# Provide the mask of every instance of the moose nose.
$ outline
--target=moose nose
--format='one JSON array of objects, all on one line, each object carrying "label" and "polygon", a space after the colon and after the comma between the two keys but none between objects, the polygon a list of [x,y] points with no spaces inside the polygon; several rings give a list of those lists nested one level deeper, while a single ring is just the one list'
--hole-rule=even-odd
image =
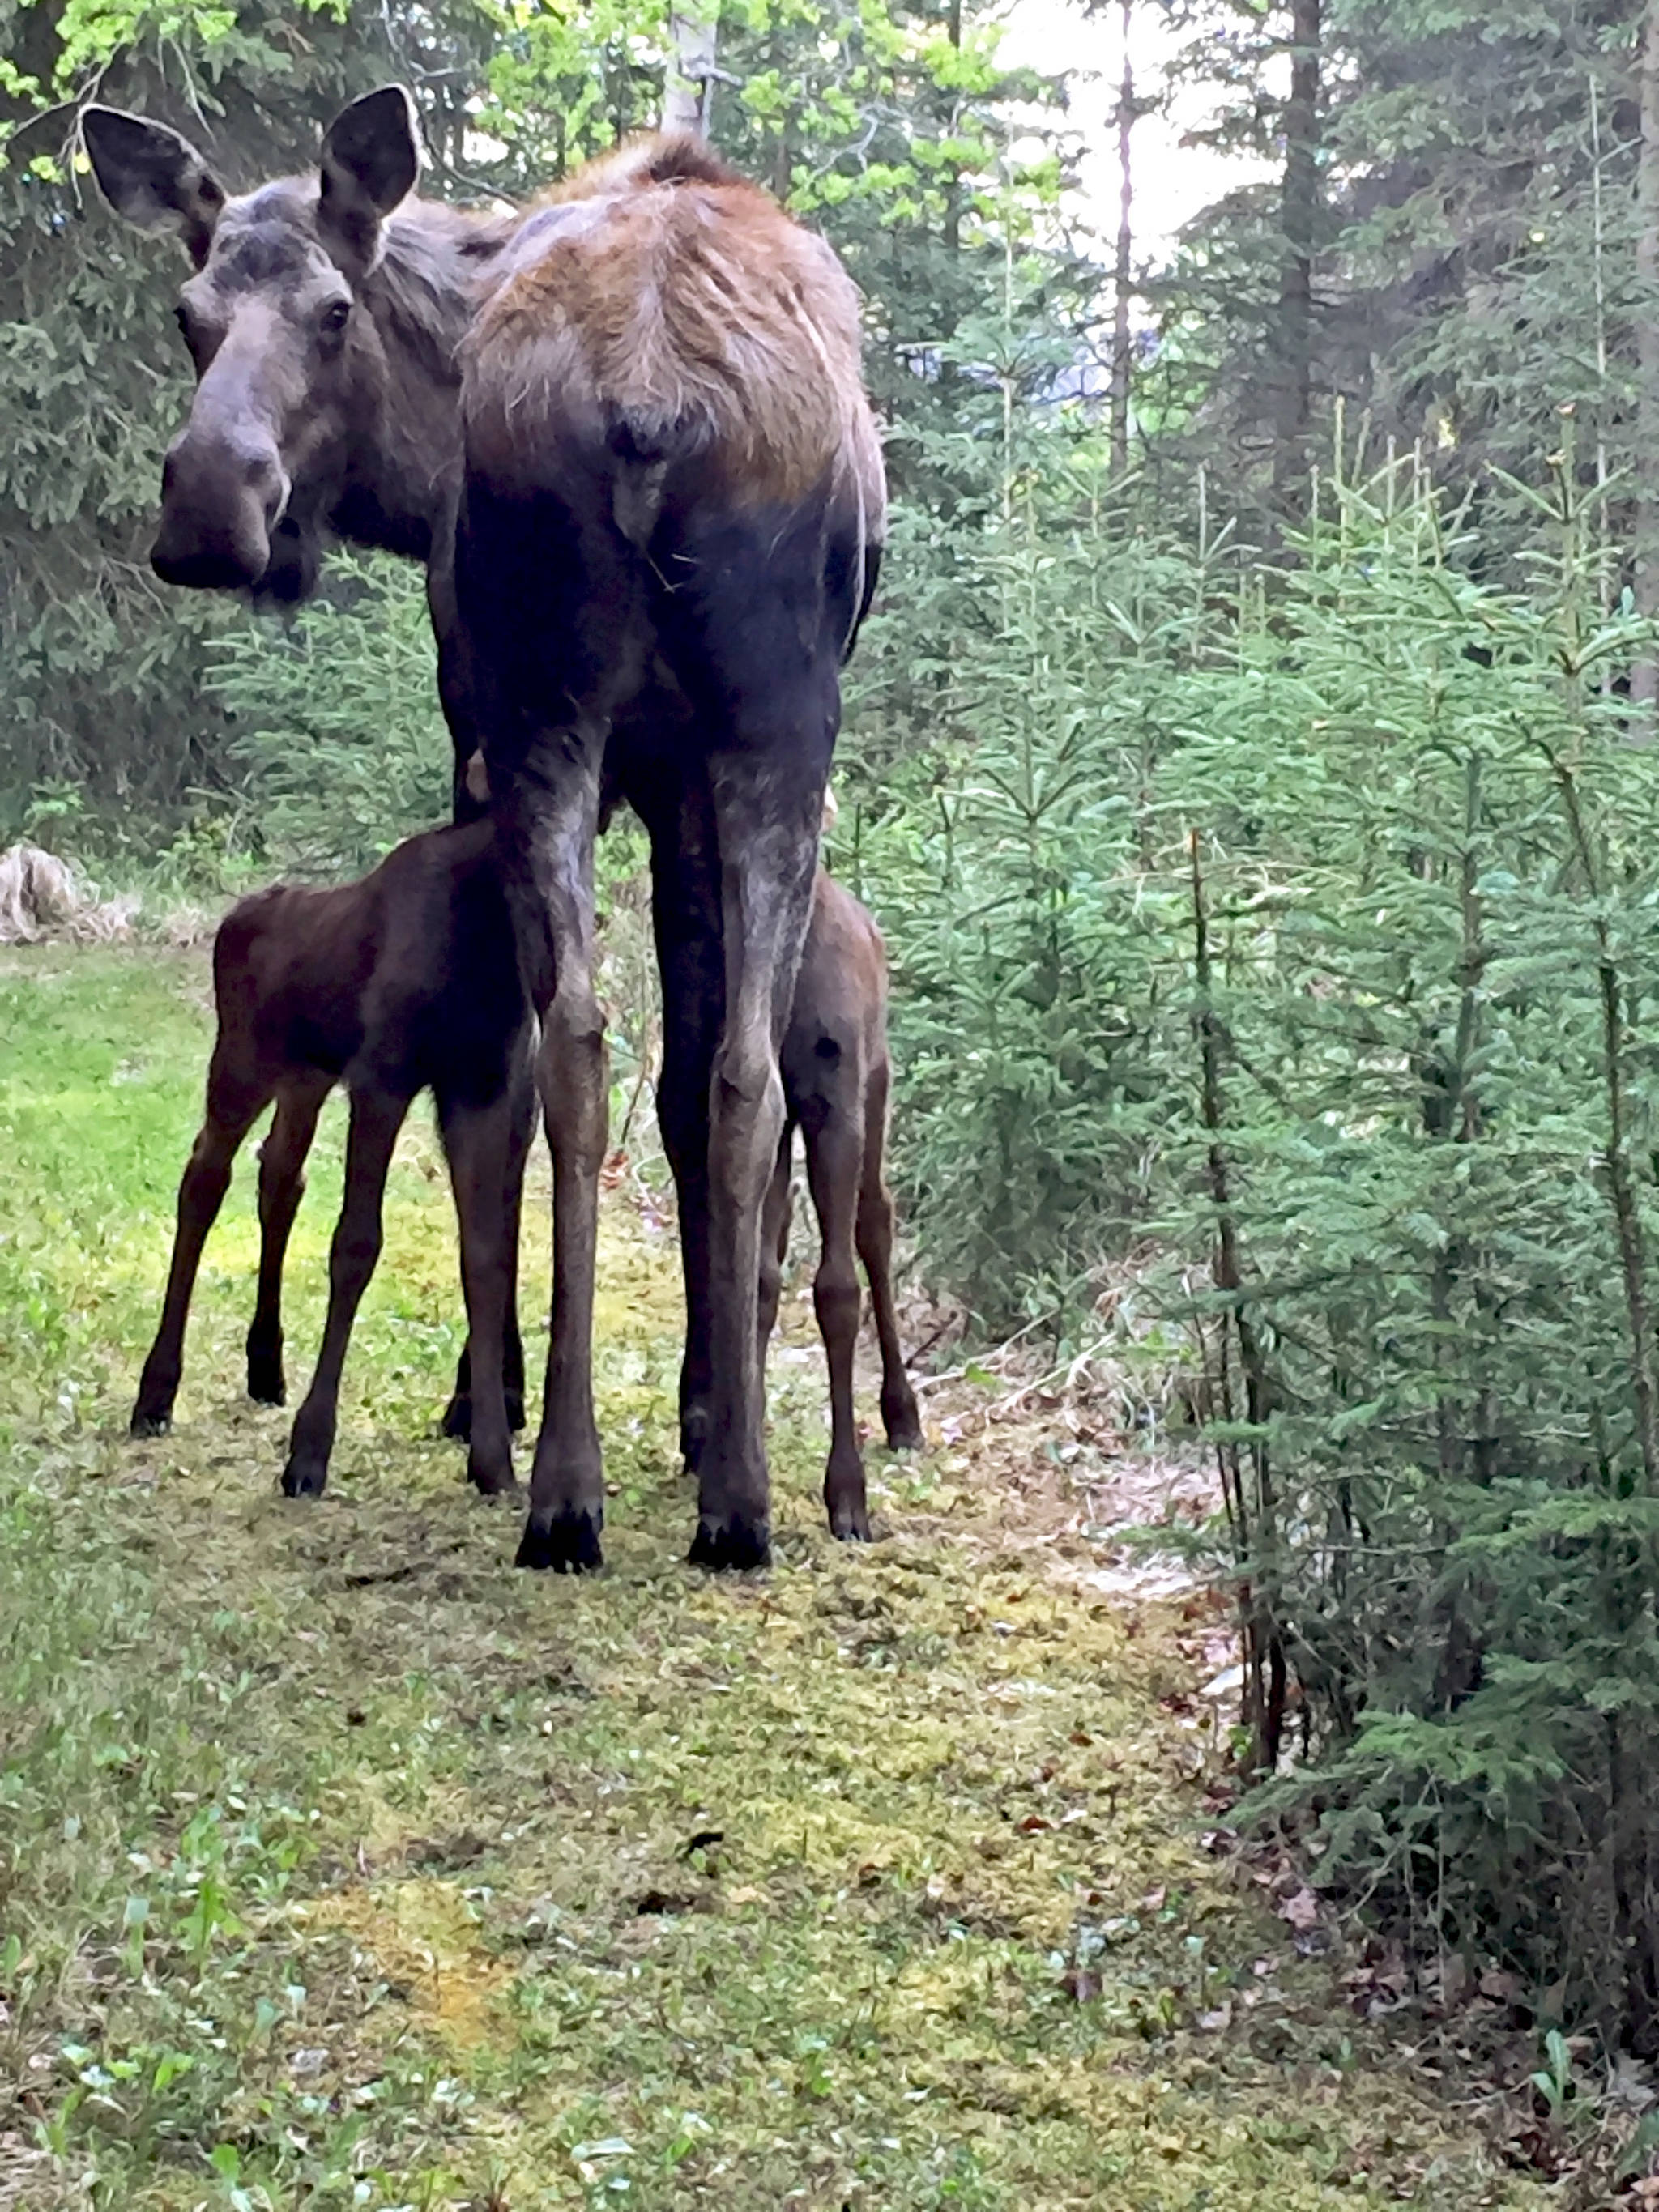
[{"label": "moose nose", "polygon": [[274,443],[260,434],[205,435],[191,426],[174,442],[164,463],[161,524],[150,555],[152,568],[166,582],[191,589],[250,587],[261,579],[270,562],[271,532],[286,502],[289,486]]}]

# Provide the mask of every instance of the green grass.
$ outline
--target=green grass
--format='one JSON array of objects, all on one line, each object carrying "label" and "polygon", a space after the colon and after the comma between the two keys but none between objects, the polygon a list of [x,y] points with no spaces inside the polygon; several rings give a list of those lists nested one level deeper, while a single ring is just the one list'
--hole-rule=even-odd
[{"label": "green grass", "polygon": [[[331,1497],[311,1508],[275,1496],[286,1424],[239,1395],[254,1249],[251,1152],[208,1254],[173,1435],[134,1445],[124,1425],[164,1271],[174,1181],[194,1124],[209,1018],[202,957],[42,949],[0,959],[0,2207],[692,2207],[1148,2212],[1544,2203],[1406,2071],[1360,2051],[1360,2031],[1198,1844],[1197,1743],[1158,1706],[1179,1664],[1149,1616],[1133,1626],[1069,1576],[1066,1548],[1010,1520],[994,1471],[884,1473],[889,1540],[865,1553],[836,1549],[818,1526],[822,1380],[815,1361],[780,1363],[775,1398],[780,1565],[768,1577],[716,1583],[679,1564],[692,1519],[671,1451],[678,1308],[672,1244],[618,1200],[606,1217],[599,1383],[612,1493],[609,1571],[580,1583],[514,1574],[516,1516],[468,1496],[455,1450],[431,1439],[458,1344],[453,1235],[437,1151],[423,1118],[406,1133],[389,1188],[388,1248],[354,1346]],[[289,1380],[304,1382],[339,1174],[338,1109],[329,1116],[291,1257]],[[538,1279],[546,1228],[532,1219],[526,1275]]]}]

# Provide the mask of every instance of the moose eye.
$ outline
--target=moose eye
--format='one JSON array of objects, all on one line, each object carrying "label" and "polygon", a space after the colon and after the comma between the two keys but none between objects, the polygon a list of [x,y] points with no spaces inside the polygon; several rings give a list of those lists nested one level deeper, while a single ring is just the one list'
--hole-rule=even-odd
[{"label": "moose eye", "polygon": [[334,300],[323,310],[319,319],[319,327],[325,336],[338,336],[344,329],[349,317],[351,305],[348,300]]}]

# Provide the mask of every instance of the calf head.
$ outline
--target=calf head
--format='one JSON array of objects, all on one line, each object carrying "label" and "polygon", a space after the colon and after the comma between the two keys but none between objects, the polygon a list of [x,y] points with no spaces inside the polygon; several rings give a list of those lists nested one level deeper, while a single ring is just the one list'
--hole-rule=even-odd
[{"label": "calf head", "polygon": [[410,96],[395,85],[368,94],[346,107],[326,132],[316,176],[281,179],[232,198],[190,143],[165,125],[94,105],[82,112],[85,146],[99,185],[115,211],[143,230],[175,232],[194,268],[181,289],[176,314],[198,380],[189,418],[166,455],[160,526],[150,559],[166,582],[200,588],[246,588],[263,599],[296,601],[315,584],[324,528],[352,489],[354,466],[379,438],[387,370],[379,334],[360,294],[379,257],[383,221],[414,186],[421,157]]}]

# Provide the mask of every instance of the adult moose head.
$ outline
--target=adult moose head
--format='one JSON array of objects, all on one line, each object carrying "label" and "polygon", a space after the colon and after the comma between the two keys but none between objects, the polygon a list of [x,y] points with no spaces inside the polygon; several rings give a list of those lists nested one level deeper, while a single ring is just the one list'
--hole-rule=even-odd
[{"label": "adult moose head", "polygon": [[[418,171],[418,143],[409,94],[394,85],[346,106],[325,135],[315,174],[278,180],[234,198],[185,138],[163,125],[97,106],[82,111],[84,143],[100,189],[116,211],[143,231],[175,233],[193,266],[180,291],[176,315],[198,379],[189,419],[167,451],[153,567],[166,582],[198,588],[245,588],[270,602],[301,599],[315,584],[325,532],[427,558],[435,481],[458,448],[452,355],[465,324],[464,284],[431,283],[418,253],[386,258],[386,220],[411,191]],[[423,204],[428,259],[468,232],[486,252],[485,228]],[[407,326],[413,346],[382,336],[392,324]]]}]

